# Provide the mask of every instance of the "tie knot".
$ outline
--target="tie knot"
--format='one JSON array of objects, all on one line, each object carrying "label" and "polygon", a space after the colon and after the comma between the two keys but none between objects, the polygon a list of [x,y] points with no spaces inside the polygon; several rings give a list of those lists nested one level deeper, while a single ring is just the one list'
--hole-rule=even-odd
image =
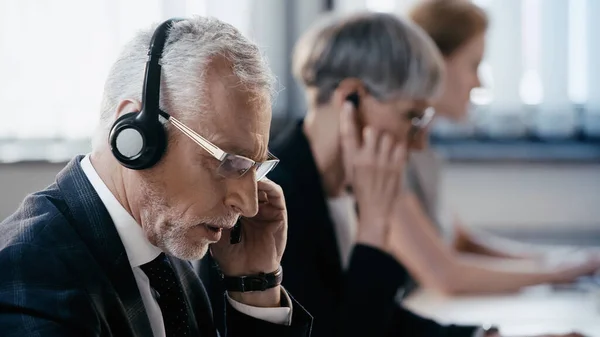
[{"label": "tie knot", "polygon": [[141,269],[147,274],[151,273],[155,273],[165,269],[168,270],[172,270],[170,263],[166,255],[167,254],[161,253],[156,258],[151,261],[140,266]]}]

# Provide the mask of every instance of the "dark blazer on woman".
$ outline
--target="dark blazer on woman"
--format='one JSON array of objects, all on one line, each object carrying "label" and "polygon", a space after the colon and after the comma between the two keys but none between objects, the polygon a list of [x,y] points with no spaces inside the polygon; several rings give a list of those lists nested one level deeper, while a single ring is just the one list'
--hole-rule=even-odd
[{"label": "dark blazer on woman", "polygon": [[[332,336],[353,336],[472,337],[477,327],[471,326],[443,326],[434,321],[419,316],[398,305],[395,298],[409,278],[406,270],[391,256],[377,249],[363,245],[354,246],[348,269],[343,271],[333,222],[327,205],[327,201],[309,144],[302,130],[302,123],[294,123],[274,140],[271,151],[282,160],[269,177],[283,188],[288,212],[288,242],[282,261],[283,273],[283,284],[313,316],[313,336],[319,337]],[[211,286],[219,284],[211,263],[204,260],[201,266],[201,273]],[[222,294],[221,288],[215,294]],[[219,302],[222,295],[216,295]]]}]

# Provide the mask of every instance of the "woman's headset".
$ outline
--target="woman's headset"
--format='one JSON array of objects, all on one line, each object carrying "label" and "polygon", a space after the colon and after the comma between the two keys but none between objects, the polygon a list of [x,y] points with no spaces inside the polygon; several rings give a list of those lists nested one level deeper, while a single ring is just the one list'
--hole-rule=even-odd
[{"label": "woman's headset", "polygon": [[116,120],[109,133],[109,141],[112,153],[121,164],[129,169],[140,170],[150,168],[158,162],[164,153],[167,145],[167,138],[165,128],[159,118],[160,114],[160,88],[161,68],[160,61],[169,30],[175,22],[181,21],[183,19],[169,19],[158,26],[153,34],[148,51],[148,59],[146,64],[142,95],[141,110],[125,114]]}]

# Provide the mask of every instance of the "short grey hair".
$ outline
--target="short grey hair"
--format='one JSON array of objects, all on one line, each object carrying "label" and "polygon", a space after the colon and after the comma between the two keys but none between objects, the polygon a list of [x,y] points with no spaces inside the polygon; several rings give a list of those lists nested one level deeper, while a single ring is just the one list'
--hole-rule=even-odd
[{"label": "short grey hair", "polygon": [[293,76],[306,87],[317,88],[317,104],[327,103],[341,81],[347,78],[355,78],[361,80],[370,94],[381,100],[385,100],[400,96],[404,98],[419,99],[429,99],[438,96],[441,87],[444,70],[443,61],[437,48],[424,31],[410,22],[390,13],[364,12],[341,17],[330,16],[310,30],[299,40],[295,47],[293,59]]},{"label": "short grey hair", "polygon": [[[162,69],[160,107],[184,121],[206,109],[205,93],[206,87],[205,82],[206,68],[214,57],[224,57],[231,65],[232,73],[239,81],[238,87],[257,94],[256,99],[266,95],[271,99],[274,94],[274,77],[257,45],[242,35],[238,29],[215,18],[195,16],[175,23],[170,28],[161,61]],[[127,98],[141,101],[144,73],[148,48],[152,35],[158,24],[154,24],[149,28],[139,32],[127,43],[111,69],[105,83],[101,109],[100,123],[92,142],[93,150],[108,145],[107,137],[115,118],[115,113],[119,103]]]}]

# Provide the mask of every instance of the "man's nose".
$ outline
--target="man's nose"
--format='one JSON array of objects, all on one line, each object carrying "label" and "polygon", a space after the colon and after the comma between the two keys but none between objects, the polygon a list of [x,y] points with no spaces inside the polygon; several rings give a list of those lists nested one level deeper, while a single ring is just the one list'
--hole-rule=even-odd
[{"label": "man's nose", "polygon": [[258,202],[257,183],[255,177],[255,172],[251,170],[238,179],[228,179],[228,191],[225,202],[226,206],[233,208],[235,212],[239,213],[245,217],[254,217],[258,212]]}]

